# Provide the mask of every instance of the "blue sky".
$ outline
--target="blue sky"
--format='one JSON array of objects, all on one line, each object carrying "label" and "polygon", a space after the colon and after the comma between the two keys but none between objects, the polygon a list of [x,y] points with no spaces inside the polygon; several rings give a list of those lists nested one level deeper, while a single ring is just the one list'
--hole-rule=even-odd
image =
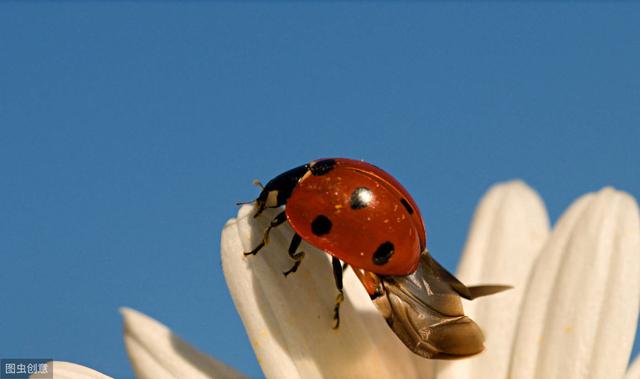
[{"label": "blue sky", "polygon": [[219,236],[222,224],[236,213],[235,202],[249,200],[258,195],[251,179],[265,180],[289,168],[318,157],[343,156],[368,160],[394,174],[412,192],[426,219],[432,253],[450,269],[455,268],[475,204],[491,183],[522,177],[543,196],[553,221],[579,195],[611,184],[640,198],[640,5],[632,3],[443,3],[315,3],[101,2],[29,3],[7,2],[0,4],[0,209],[2,307],[0,357],[48,357],[79,362],[119,378],[133,376],[123,347],[118,306],[130,306],[161,320],[194,345],[254,377],[262,375],[223,281],[219,260]]}]

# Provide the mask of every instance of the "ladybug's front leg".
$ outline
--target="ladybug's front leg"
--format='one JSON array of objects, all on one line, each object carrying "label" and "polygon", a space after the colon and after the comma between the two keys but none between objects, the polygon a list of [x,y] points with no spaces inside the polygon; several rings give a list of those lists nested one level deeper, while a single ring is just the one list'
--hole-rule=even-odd
[{"label": "ladybug's front leg", "polygon": [[269,243],[269,233],[271,229],[280,225],[286,221],[287,219],[285,211],[283,211],[277,215],[270,223],[270,224],[265,231],[262,241],[252,250],[244,253],[245,256],[250,255],[254,255]]}]

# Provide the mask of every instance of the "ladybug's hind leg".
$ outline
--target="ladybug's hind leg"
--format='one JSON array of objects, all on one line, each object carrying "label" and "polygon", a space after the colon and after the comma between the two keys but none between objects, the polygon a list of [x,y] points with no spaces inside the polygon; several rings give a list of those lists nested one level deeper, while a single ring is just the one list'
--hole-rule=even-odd
[{"label": "ladybug's hind leg", "polygon": [[262,241],[252,250],[244,253],[245,256],[250,255],[254,255],[258,253],[262,248],[268,244],[269,240],[269,233],[271,229],[280,225],[286,221],[287,219],[285,211],[283,211],[274,218],[272,220],[267,228],[264,233]]},{"label": "ladybug's hind leg", "polygon": [[293,266],[287,271],[283,273],[285,277],[294,272],[296,272],[301,262],[304,257],[305,253],[301,251],[300,252],[296,252],[302,240],[299,234],[295,233],[291,241],[290,245],[288,249],[289,256],[295,261]]},{"label": "ladybug's hind leg", "polygon": [[345,264],[342,264],[338,258],[332,256],[332,264],[334,277],[337,288],[339,292],[336,298],[336,303],[334,309],[334,314],[333,319],[334,323],[333,325],[333,329],[338,329],[340,322],[340,313],[339,315],[340,304],[344,301],[343,286],[343,273],[349,265]]}]

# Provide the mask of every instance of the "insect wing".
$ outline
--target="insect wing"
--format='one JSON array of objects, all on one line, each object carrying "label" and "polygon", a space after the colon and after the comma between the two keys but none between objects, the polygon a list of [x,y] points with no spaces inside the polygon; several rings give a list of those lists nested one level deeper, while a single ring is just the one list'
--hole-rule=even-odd
[{"label": "insect wing", "polygon": [[[394,332],[410,350],[423,357],[434,359],[455,359],[467,357],[481,352],[484,348],[484,337],[478,325],[464,314],[460,297],[460,291],[472,299],[474,288],[495,288],[495,293],[504,286],[466,287],[434,260],[425,252],[421,257],[421,261],[417,271],[410,275],[398,277],[381,277],[383,292],[374,302],[383,315]],[[487,294],[492,291],[479,291]]]}]

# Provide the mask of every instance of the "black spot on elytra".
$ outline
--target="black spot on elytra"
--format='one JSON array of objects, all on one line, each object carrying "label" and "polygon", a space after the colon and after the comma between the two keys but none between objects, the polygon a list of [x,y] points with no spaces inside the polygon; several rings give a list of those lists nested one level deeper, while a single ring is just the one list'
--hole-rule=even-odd
[{"label": "black spot on elytra", "polygon": [[355,210],[360,209],[367,207],[373,198],[373,194],[372,194],[371,190],[365,187],[357,187],[352,193],[350,199],[350,208]]},{"label": "black spot on elytra", "polygon": [[329,233],[332,227],[332,222],[327,217],[323,215],[319,215],[312,221],[311,228],[313,233],[317,236],[321,236]]},{"label": "black spot on elytra", "polygon": [[374,253],[372,260],[375,265],[382,265],[386,264],[394,253],[394,246],[391,242],[387,241],[380,245]]},{"label": "black spot on elytra", "polygon": [[326,174],[335,168],[336,162],[334,159],[324,159],[326,160],[321,160],[314,163],[310,168],[312,175],[317,176],[321,176]]},{"label": "black spot on elytra", "polygon": [[405,208],[409,214],[413,214],[414,212],[413,208],[411,206],[407,201],[406,199],[402,198],[401,201],[402,204]]}]

